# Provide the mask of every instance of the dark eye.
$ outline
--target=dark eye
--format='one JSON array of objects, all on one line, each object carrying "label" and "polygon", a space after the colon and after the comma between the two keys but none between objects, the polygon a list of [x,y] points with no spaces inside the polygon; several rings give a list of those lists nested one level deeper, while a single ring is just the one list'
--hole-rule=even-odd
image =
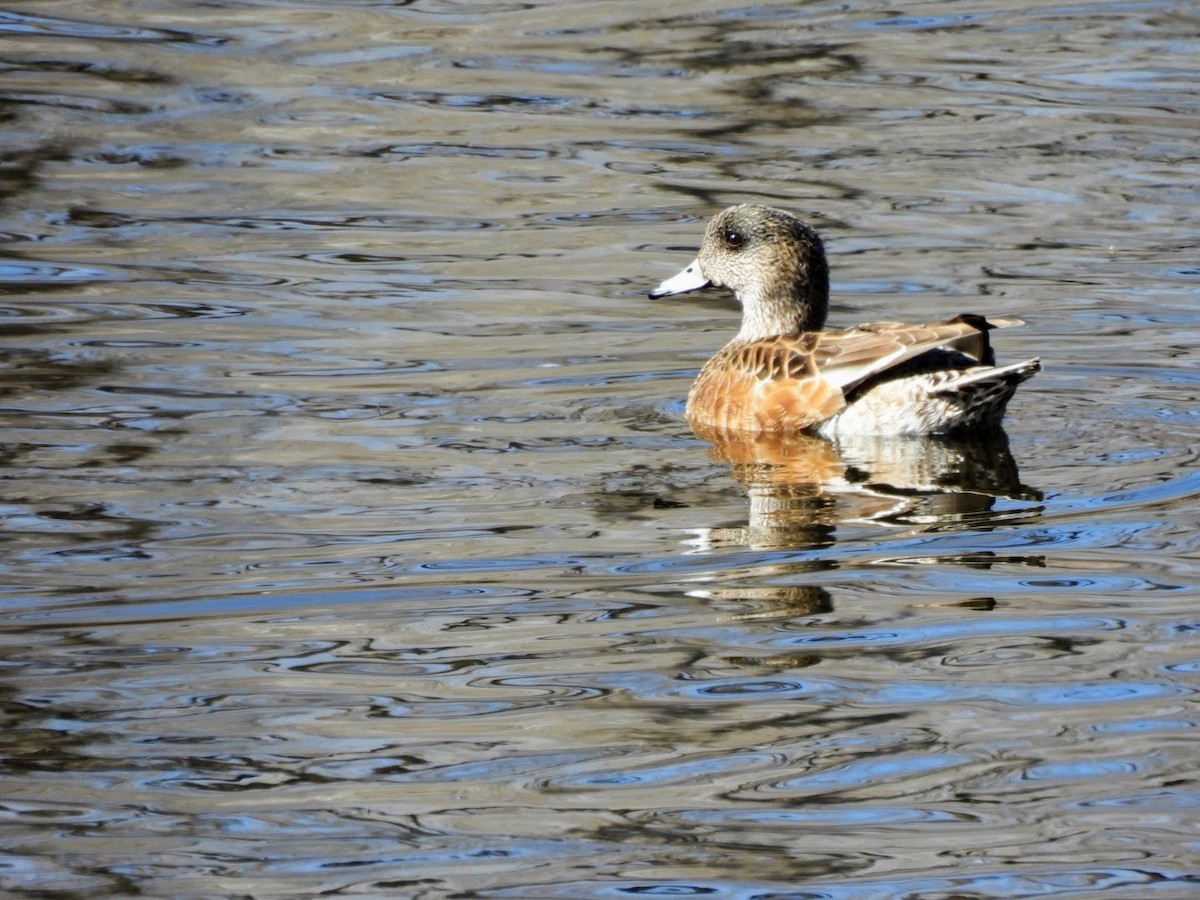
[{"label": "dark eye", "polygon": [[743,244],[744,238],[740,232],[733,230],[728,230],[724,233],[723,238],[727,246],[734,249],[738,248]]}]

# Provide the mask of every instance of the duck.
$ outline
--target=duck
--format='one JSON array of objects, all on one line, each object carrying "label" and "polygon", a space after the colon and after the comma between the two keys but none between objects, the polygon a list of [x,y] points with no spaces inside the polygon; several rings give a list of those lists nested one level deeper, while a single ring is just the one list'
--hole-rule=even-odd
[{"label": "duck", "polygon": [[832,439],[869,435],[939,435],[998,429],[1016,387],[1042,369],[1038,358],[997,366],[989,338],[990,330],[1024,325],[1018,318],[963,313],[949,320],[919,324],[876,322],[839,330],[824,330],[829,308],[829,270],[823,242],[814,229],[784,209],[745,203],[725,209],[710,219],[696,260],[649,292],[651,300],[711,288],[731,289],[743,309],[740,331],[702,367],[688,395],[685,415],[694,433],[712,441],[806,433]]}]

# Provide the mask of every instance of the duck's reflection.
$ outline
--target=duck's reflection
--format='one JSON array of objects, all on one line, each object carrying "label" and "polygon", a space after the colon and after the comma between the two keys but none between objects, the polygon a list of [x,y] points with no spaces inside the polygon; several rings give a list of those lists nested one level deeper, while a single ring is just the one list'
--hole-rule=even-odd
[{"label": "duck's reflection", "polygon": [[745,488],[749,501],[749,518],[744,527],[710,529],[705,542],[742,545],[757,549],[814,549],[833,544],[838,523],[873,521],[923,528],[948,528],[967,523],[979,525],[992,516],[998,498],[1037,500],[1040,493],[1022,484],[1004,432],[997,430],[965,436],[865,437],[832,442],[807,435],[777,436],[716,440],[710,452],[713,458],[730,465],[733,477]]}]

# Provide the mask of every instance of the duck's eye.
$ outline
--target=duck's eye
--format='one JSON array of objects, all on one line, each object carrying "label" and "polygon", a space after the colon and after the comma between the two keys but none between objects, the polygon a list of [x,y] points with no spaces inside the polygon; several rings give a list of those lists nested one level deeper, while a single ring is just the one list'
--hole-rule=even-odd
[{"label": "duck's eye", "polygon": [[727,246],[735,249],[740,247],[744,243],[744,238],[742,234],[735,230],[728,230],[724,233],[723,238]]}]

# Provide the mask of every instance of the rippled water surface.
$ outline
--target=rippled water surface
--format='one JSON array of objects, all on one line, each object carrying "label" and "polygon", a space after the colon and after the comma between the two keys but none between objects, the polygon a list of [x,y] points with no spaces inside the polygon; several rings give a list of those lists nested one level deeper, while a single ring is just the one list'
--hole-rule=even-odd
[{"label": "rippled water surface", "polygon": [[[1200,21],[1191,3],[956,3],[502,2],[41,2],[0,12],[2,440],[0,884],[5,896],[609,898],[657,895],[729,898],[1177,898],[1200,894],[1199,706],[1200,190]],[[946,318],[965,310],[1027,319],[995,337],[1002,359],[1042,356],[1046,368],[1013,401],[1004,441],[806,442],[771,448],[767,464],[693,438],[680,414],[691,376],[736,328],[737,310],[718,293],[647,301],[645,291],[692,259],[707,216],[747,199],[795,209],[826,236],[834,274],[833,323]]]}]

